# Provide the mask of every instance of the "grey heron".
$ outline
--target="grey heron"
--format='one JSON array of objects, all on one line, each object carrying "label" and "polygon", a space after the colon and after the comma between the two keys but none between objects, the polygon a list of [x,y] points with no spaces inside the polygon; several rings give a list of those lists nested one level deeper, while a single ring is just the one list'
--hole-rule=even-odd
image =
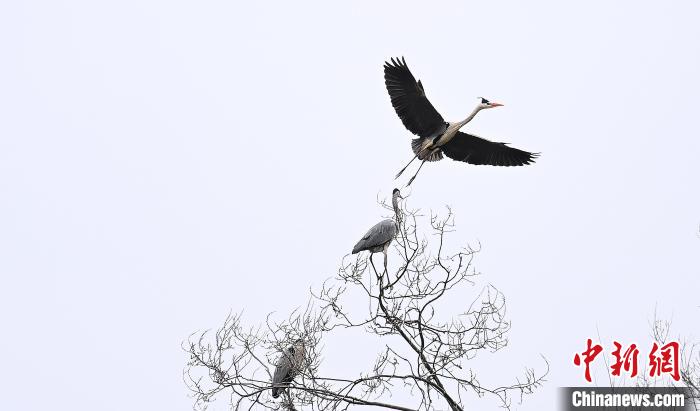
[{"label": "grey heron", "polygon": [[275,371],[272,380],[272,394],[273,398],[278,398],[281,391],[285,389],[302,370],[306,355],[304,343],[303,339],[296,339],[293,344],[283,351],[282,355],[277,362]]},{"label": "grey heron", "polygon": [[398,232],[398,227],[401,217],[398,201],[402,197],[399,190],[395,188],[392,193],[392,205],[395,215],[395,219],[386,219],[373,226],[357,243],[352,250],[352,255],[366,250],[370,252],[370,261],[374,253],[381,252],[384,254],[384,269],[387,270],[387,251],[390,244]]},{"label": "grey heron", "polygon": [[538,153],[532,153],[511,147],[504,143],[490,141],[477,136],[458,131],[470,121],[482,110],[503,106],[499,103],[491,102],[485,98],[480,98],[480,102],[466,119],[456,122],[446,122],[433,106],[427,98],[421,81],[416,81],[404,59],[392,58],[390,63],[385,61],[384,70],[385,84],[395,110],[405,127],[419,138],[412,139],[412,149],[415,155],[409,162],[396,176],[397,179],[415,159],[419,158],[422,162],[414,176],[408,182],[407,186],[411,184],[426,161],[440,161],[444,155],[454,160],[477,165],[510,166],[520,166],[530,164],[538,157]]}]

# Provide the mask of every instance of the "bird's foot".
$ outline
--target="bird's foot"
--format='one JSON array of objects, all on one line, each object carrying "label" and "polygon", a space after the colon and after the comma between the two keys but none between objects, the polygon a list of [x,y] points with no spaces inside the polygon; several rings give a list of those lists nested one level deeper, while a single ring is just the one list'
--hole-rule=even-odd
[{"label": "bird's foot", "polygon": [[408,182],[406,186],[407,187],[411,185],[411,184],[414,180],[416,176],[413,176]]}]

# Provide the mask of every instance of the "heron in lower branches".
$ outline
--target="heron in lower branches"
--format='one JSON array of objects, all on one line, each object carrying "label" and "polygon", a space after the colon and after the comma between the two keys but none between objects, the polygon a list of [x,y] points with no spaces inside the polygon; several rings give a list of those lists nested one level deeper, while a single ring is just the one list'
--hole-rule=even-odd
[{"label": "heron in lower branches", "polygon": [[384,255],[384,269],[387,270],[387,251],[390,244],[398,232],[398,225],[400,222],[401,214],[398,204],[398,200],[403,198],[400,194],[399,190],[395,188],[392,194],[392,204],[395,215],[395,219],[386,219],[373,226],[358,242],[352,250],[352,255],[366,250],[370,252],[370,262],[373,253],[382,252]]},{"label": "heron in lower branches", "polygon": [[302,370],[306,355],[304,343],[303,339],[296,339],[293,344],[283,351],[282,355],[278,360],[272,380],[272,394],[273,398],[278,398],[282,390],[286,389],[293,380],[299,373]]}]

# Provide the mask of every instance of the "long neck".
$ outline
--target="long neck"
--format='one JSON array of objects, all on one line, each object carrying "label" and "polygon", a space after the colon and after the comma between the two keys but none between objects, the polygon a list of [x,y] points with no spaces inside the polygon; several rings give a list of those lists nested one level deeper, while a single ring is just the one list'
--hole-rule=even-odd
[{"label": "long neck", "polygon": [[397,223],[399,223],[401,218],[401,214],[400,209],[398,203],[398,195],[393,195],[392,200],[392,205],[394,210]]},{"label": "long neck", "polygon": [[481,112],[481,106],[477,106],[467,118],[462,121],[461,120],[458,124],[459,128],[463,127],[465,125],[471,121],[476,115],[480,110]]}]

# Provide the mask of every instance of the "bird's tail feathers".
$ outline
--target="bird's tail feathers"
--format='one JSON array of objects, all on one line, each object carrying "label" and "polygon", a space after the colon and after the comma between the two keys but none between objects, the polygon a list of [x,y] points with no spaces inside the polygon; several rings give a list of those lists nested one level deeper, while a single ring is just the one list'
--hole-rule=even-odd
[{"label": "bird's tail feathers", "polygon": [[411,141],[411,146],[414,154],[421,160],[432,162],[441,160],[443,157],[441,150],[424,150],[424,144],[425,138],[416,138]]},{"label": "bird's tail feathers", "polygon": [[356,254],[362,251],[362,246],[364,245],[362,241],[359,241],[354,247],[352,251],[352,254]]}]

